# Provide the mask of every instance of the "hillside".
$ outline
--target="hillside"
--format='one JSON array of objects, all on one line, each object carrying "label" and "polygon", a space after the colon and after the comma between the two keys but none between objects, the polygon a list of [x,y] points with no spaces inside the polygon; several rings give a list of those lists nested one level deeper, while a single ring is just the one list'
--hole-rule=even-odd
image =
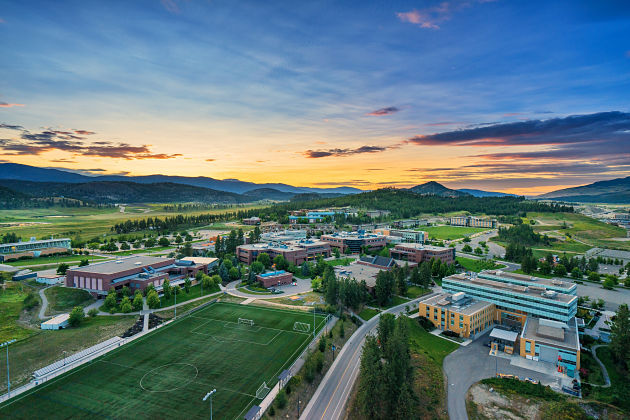
[{"label": "hillside", "polygon": [[133,182],[143,184],[168,183],[181,184],[240,194],[260,188],[270,189],[297,194],[302,193],[324,193],[353,194],[362,191],[356,188],[350,187],[322,188],[296,187],[288,184],[276,183],[259,184],[232,179],[216,179],[209,177],[191,177],[162,175],[132,176],[105,175],[101,176],[88,176],[63,170],[47,168],[40,168],[26,165],[11,163],[0,163],[0,179],[20,180],[38,182],[79,183],[86,183],[103,181],[126,182]]},{"label": "hillside", "polygon": [[434,181],[429,181],[429,182],[415,186],[409,189],[411,191],[417,194],[424,195],[434,195],[444,197],[461,197],[470,196],[467,193],[456,190],[450,189]]},{"label": "hillside", "polygon": [[630,177],[626,177],[592,183],[587,185],[559,190],[537,196],[536,199],[553,199],[572,202],[596,202],[605,203],[626,204],[630,203]]},{"label": "hillside", "polygon": [[192,202],[215,203],[238,203],[254,201],[238,194],[191,186],[171,183],[140,184],[131,182],[114,182],[102,181],[83,183],[70,183],[38,182],[7,180],[0,180],[0,186],[7,188],[15,192],[38,198],[57,197],[63,197],[101,204],[140,202]]},{"label": "hillside", "polygon": [[459,191],[477,197],[496,197],[511,196],[515,197],[517,195],[507,193],[499,192],[487,191],[475,189],[459,189],[456,191]]},{"label": "hillside", "polygon": [[259,188],[242,193],[244,194],[242,195],[249,198],[253,201],[266,200],[287,201],[296,195],[295,193],[285,192],[270,188]]}]

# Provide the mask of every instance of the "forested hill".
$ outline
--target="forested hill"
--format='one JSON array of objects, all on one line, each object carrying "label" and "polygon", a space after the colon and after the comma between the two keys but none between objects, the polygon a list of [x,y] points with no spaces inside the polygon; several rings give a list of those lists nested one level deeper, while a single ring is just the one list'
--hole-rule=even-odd
[{"label": "forested hill", "polygon": [[249,201],[249,199],[238,194],[187,185],[168,183],[142,184],[130,182],[122,182],[102,181],[83,183],[36,182],[12,180],[0,180],[0,186],[7,188],[23,197],[30,196],[34,198],[57,197],[70,198],[86,202],[99,203],[152,202],[189,202],[226,203],[240,203]]},{"label": "forested hill", "polygon": [[422,213],[443,213],[457,211],[497,215],[515,215],[529,211],[564,212],[572,212],[573,208],[569,206],[551,205],[526,200],[522,197],[446,197],[431,195],[420,195],[407,190],[389,189],[381,189],[374,191],[332,198],[282,204],[275,205],[265,211],[280,215],[288,210],[292,210],[304,208],[311,209],[347,206],[360,209],[370,209],[389,210],[393,218],[403,218],[412,217]]}]

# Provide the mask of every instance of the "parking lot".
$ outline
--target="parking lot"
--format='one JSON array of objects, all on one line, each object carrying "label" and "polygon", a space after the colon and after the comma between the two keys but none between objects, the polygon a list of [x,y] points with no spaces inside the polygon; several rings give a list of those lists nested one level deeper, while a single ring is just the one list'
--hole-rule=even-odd
[{"label": "parking lot", "polygon": [[505,355],[500,353],[498,357],[489,356],[489,348],[484,345],[489,339],[489,331],[467,346],[463,346],[445,358],[444,363],[444,370],[447,377],[447,401],[450,418],[459,420],[467,418],[465,400],[468,389],[475,383],[482,379],[492,377],[497,373],[517,375],[521,378],[529,377],[553,388],[560,389],[560,375],[555,373],[553,366],[543,363],[531,361],[516,355],[512,356]]}]

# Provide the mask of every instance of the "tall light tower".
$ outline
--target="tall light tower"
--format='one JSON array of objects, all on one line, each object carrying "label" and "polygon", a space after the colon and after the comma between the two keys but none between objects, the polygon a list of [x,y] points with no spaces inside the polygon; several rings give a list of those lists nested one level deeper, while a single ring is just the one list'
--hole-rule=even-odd
[{"label": "tall light tower", "polygon": [[16,342],[18,340],[13,339],[8,341],[1,344],[0,343],[0,348],[5,347],[6,347],[6,353],[7,373],[7,382],[8,394],[8,398],[10,398],[10,379],[9,358],[9,345],[12,343]]},{"label": "tall light tower", "polygon": [[207,393],[203,399],[203,401],[206,401],[209,397],[210,401],[210,420],[212,420],[212,396],[215,392],[216,394],[216,389],[213,389],[213,390]]}]

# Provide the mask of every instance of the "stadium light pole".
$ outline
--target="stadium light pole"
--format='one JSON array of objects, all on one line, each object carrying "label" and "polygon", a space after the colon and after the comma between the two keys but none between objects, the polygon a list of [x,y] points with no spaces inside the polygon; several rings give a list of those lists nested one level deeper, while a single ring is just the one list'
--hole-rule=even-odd
[{"label": "stadium light pole", "polygon": [[203,401],[206,401],[209,397],[210,399],[210,420],[212,420],[213,413],[212,412],[212,396],[215,392],[216,394],[216,389],[213,389],[213,390],[207,393],[203,399]]},{"label": "stadium light pole", "polygon": [[10,398],[10,384],[9,353],[9,345],[17,341],[16,339],[13,339],[8,341],[1,344],[0,343],[0,348],[5,347],[6,347],[6,352],[7,372],[7,382],[8,394],[8,398]]},{"label": "stadium light pole", "polygon": [[174,318],[175,320],[177,315],[176,313],[177,305],[176,307],[177,303],[176,300],[177,294],[177,290],[175,290],[175,294],[174,292],[175,298]]},{"label": "stadium light pole", "polygon": [[64,369],[64,373],[65,373],[66,359],[66,355],[67,351],[63,350],[63,354],[64,356],[63,361],[64,361],[63,365]]}]

